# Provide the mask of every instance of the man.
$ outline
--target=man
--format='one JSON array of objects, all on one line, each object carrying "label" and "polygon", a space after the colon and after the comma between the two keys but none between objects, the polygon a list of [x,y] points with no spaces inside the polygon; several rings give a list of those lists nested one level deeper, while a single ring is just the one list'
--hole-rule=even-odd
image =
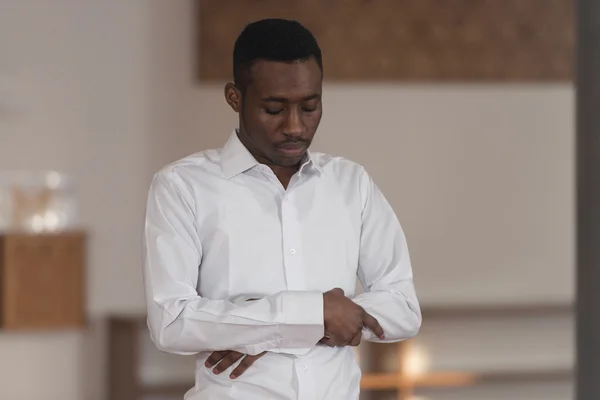
[{"label": "man", "polygon": [[[312,34],[296,21],[269,19],[249,24],[237,39],[234,50],[234,82],[225,86],[225,100],[239,116],[239,125],[222,149],[200,152],[169,165],[156,174],[150,188],[145,226],[145,257],[144,268],[149,330],[158,349],[177,354],[197,355],[195,387],[186,394],[185,399],[278,400],[358,400],[361,373],[352,347],[364,340],[394,342],[415,336],[422,322],[405,237],[394,212],[363,167],[348,160],[308,151],[322,116],[322,56],[318,45]],[[354,297],[357,275],[367,292]]]}]

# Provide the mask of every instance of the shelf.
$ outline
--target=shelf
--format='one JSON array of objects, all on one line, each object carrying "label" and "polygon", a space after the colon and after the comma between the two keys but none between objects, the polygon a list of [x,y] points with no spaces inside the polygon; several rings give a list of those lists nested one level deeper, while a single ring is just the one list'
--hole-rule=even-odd
[{"label": "shelf", "polygon": [[402,388],[433,387],[458,387],[472,385],[475,381],[475,375],[470,373],[441,372],[428,374],[420,377],[403,377],[395,373],[378,373],[364,374],[361,380],[361,389],[376,390],[386,390]]},{"label": "shelf", "polygon": [[494,318],[535,317],[558,316],[573,313],[575,309],[574,303],[549,303],[538,304],[532,303],[530,304],[505,304],[475,305],[453,305],[433,306],[422,305],[422,311],[423,319],[426,320],[432,318]]},{"label": "shelf", "polygon": [[573,379],[574,373],[572,369],[567,368],[563,369],[550,369],[530,370],[520,371],[516,370],[510,371],[498,371],[481,373],[477,373],[475,383],[509,383],[532,382],[553,382],[559,380],[566,380]]},{"label": "shelf", "polygon": [[573,378],[573,371],[569,369],[539,369],[541,370],[521,371],[499,371],[477,372],[434,372],[424,375],[416,377],[404,377],[395,373],[378,373],[364,374],[361,381],[361,388],[369,390],[384,390],[414,388],[455,387],[473,386],[478,384],[495,383],[550,382],[554,382],[558,380],[567,380]]}]

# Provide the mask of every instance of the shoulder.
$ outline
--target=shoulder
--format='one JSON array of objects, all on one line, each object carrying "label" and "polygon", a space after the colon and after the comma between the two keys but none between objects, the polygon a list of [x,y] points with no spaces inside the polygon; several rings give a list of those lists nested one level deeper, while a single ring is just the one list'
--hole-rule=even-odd
[{"label": "shoulder", "polygon": [[209,149],[189,155],[180,159],[174,161],[162,167],[155,175],[166,178],[183,177],[190,173],[195,173],[199,172],[204,173],[215,171],[220,168],[220,155],[221,149]]},{"label": "shoulder", "polygon": [[311,156],[315,163],[319,166],[323,173],[338,182],[340,182],[361,185],[370,180],[369,174],[364,166],[350,159],[340,156],[336,156],[324,153],[316,152],[311,152]]},{"label": "shoulder", "polygon": [[320,167],[323,172],[336,178],[343,177],[361,177],[368,174],[364,166],[350,159],[340,156],[336,156],[319,152],[311,152],[311,156],[315,163]]},{"label": "shoulder", "polygon": [[189,155],[165,165],[156,172],[152,179],[152,188],[163,187],[182,192],[191,193],[198,182],[207,177],[221,174],[220,159],[220,155],[221,149],[209,149]]},{"label": "shoulder", "polygon": [[320,168],[323,174],[329,178],[345,192],[356,194],[358,193],[363,202],[369,197],[369,193],[372,188],[373,182],[368,172],[364,166],[359,163],[344,157],[317,152],[311,152],[311,156],[314,161]]}]

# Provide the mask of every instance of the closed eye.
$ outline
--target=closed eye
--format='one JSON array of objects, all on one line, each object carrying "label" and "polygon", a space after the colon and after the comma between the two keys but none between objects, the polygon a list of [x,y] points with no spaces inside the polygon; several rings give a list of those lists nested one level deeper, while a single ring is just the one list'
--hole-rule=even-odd
[{"label": "closed eye", "polygon": [[279,115],[284,110],[282,109],[273,110],[271,109],[265,109],[265,112],[270,115]]}]

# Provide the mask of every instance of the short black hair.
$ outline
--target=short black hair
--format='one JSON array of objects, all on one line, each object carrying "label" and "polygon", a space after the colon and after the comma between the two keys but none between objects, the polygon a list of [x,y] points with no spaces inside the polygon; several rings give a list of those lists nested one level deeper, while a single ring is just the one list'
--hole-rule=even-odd
[{"label": "short black hair", "polygon": [[298,21],[273,18],[255,21],[247,25],[236,40],[233,53],[233,68],[234,84],[243,91],[250,82],[252,64],[258,60],[285,62],[304,61],[314,57],[322,72],[323,69],[321,50],[313,34]]}]

